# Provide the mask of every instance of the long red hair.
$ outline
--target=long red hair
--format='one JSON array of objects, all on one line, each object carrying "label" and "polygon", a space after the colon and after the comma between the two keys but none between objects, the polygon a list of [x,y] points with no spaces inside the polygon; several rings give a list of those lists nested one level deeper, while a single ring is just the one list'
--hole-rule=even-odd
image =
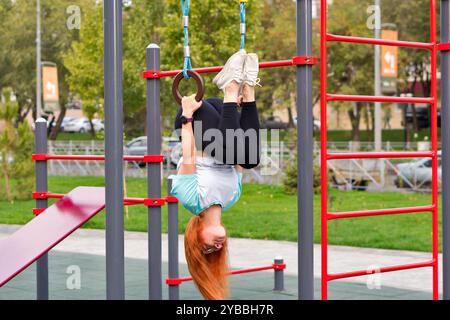
[{"label": "long red hair", "polygon": [[203,228],[202,217],[196,216],[191,219],[187,225],[185,235],[185,252],[189,270],[196,285],[203,297],[207,300],[224,300],[228,298],[229,294],[228,273],[229,269],[228,262],[228,245],[227,241],[223,244],[223,248],[219,251],[206,255],[203,252],[203,245],[200,239],[200,233]]}]

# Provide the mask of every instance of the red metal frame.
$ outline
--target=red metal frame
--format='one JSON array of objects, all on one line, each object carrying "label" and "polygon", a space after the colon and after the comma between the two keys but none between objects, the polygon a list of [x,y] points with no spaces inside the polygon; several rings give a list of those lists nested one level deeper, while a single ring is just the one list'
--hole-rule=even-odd
[{"label": "red metal frame", "polygon": [[[57,155],[37,154],[33,154],[31,158],[35,161],[47,161],[52,160],[73,161],[105,161],[105,156],[101,155]],[[134,162],[157,163],[161,163],[165,161],[165,157],[161,155],[148,155],[144,156],[123,156],[124,161]]]},{"label": "red metal frame", "polygon": [[[384,40],[358,37],[340,36],[327,33],[327,0],[321,0],[321,124],[321,191],[321,230],[322,242],[321,246],[322,260],[322,299],[326,300],[328,296],[328,285],[329,281],[372,274],[428,267],[433,269],[433,299],[438,300],[438,170],[438,155],[437,104],[437,56],[438,50],[450,50],[450,44],[437,44],[436,27],[436,0],[430,0],[430,43]],[[333,274],[328,274],[328,222],[332,220],[384,215],[407,214],[421,212],[432,212],[432,259],[429,261],[397,266],[385,267],[378,270],[368,270],[356,271]],[[332,94],[327,93],[327,43],[333,41],[364,44],[395,46],[430,50],[432,75],[431,88],[431,97],[411,97],[363,96]],[[432,159],[432,204],[427,206],[373,210],[365,210],[350,212],[339,212],[333,213],[328,211],[328,168],[327,161],[339,159],[368,159],[391,158],[412,158],[415,157],[424,157]],[[429,104],[431,108],[431,136],[432,152],[381,152],[359,153],[329,153],[327,149],[328,138],[327,129],[327,109],[329,101],[355,101],[401,103],[422,103]]]},{"label": "red metal frame", "polygon": [[[313,65],[317,64],[317,57],[312,57],[297,56],[289,60],[285,60],[264,62],[260,63],[260,69],[268,68],[283,67],[287,66],[304,65]],[[173,77],[179,74],[183,70],[161,71],[149,70],[143,72],[143,77],[149,79],[155,79],[167,77]],[[216,73],[220,72],[223,68],[223,66],[217,66],[213,67],[209,67],[199,68],[192,69],[200,74],[207,73]]]},{"label": "red metal frame", "polygon": [[396,158],[431,158],[435,157],[436,152],[374,152],[354,153],[351,152],[347,153],[327,153],[327,160],[348,159],[367,159]]},{"label": "red metal frame", "polygon": [[[124,198],[124,203],[126,206],[143,205],[150,207],[161,207],[169,203],[178,203],[179,200],[175,197],[169,196],[165,198],[157,198],[153,199],[145,198]],[[33,192],[32,195],[33,199],[37,200],[56,199],[62,199],[67,195],[62,194],[47,192]],[[33,214],[38,215],[42,213],[46,209],[33,209]]]},{"label": "red metal frame", "polygon": [[329,101],[344,101],[367,102],[382,102],[387,103],[385,102],[396,103],[411,103],[432,104],[433,102],[433,98],[427,98],[405,97],[379,96],[365,96],[351,95],[347,95],[327,94],[326,98]]},{"label": "red metal frame", "polygon": [[441,51],[450,51],[450,43],[442,43],[438,45],[438,50]]},{"label": "red metal frame", "polygon": [[[228,274],[229,276],[242,274],[259,272],[263,271],[272,270],[285,270],[286,268],[286,264],[282,263],[284,264],[273,264],[270,266],[268,266],[253,268],[237,270],[233,271]],[[173,279],[169,278],[166,279],[166,284],[170,286],[172,286],[181,285],[182,283],[191,281],[194,279],[191,277],[186,277],[184,278],[177,278]]]},{"label": "red metal frame", "polygon": [[361,44],[382,45],[390,46],[405,47],[421,49],[427,49],[432,50],[435,43],[428,43],[414,42],[393,40],[389,40],[368,38],[361,37],[343,36],[331,34],[327,34],[325,39],[329,42],[334,42],[332,41],[338,42],[357,43]]}]

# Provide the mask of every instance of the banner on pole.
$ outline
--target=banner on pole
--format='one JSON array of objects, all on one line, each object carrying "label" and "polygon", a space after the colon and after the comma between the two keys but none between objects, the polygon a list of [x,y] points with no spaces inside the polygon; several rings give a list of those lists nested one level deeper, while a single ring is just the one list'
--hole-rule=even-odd
[{"label": "banner on pole", "polygon": [[43,63],[42,71],[43,97],[44,106],[43,111],[46,113],[53,113],[60,110],[59,99],[59,89],[58,74],[58,70],[56,65],[51,63]]},{"label": "banner on pole", "polygon": [[[398,47],[394,46],[381,46],[381,68],[382,86],[382,90],[383,94],[395,94],[397,91],[398,65]],[[382,40],[398,40],[398,31],[394,30],[382,30],[381,35]]]},{"label": "banner on pole", "polygon": [[[382,46],[381,54],[382,64],[382,77],[398,78],[398,47],[392,46]],[[398,31],[390,30],[382,30],[382,40],[398,40]]]}]

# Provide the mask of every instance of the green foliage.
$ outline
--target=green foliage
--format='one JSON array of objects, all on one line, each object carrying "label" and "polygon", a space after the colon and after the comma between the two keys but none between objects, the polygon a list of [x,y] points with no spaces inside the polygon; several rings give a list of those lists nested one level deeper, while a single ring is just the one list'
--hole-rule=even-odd
[{"label": "green foliage", "polygon": [[[152,42],[159,42],[159,36],[156,30],[160,25],[165,3],[161,0],[150,1],[144,0],[134,0],[129,6],[124,7],[123,22],[123,94],[125,121],[125,130],[130,137],[144,134],[145,121],[141,121],[145,115],[145,82],[142,78],[142,72],[145,68],[145,48]],[[102,2],[83,7],[83,22],[81,27],[79,41],[73,43],[71,50],[64,57],[64,61],[70,73],[68,80],[71,91],[77,94],[83,102],[83,112],[89,119],[97,115],[101,117],[104,113],[104,78],[103,73],[104,69],[103,60],[103,13]]]},{"label": "green foliage", "polygon": [[[297,194],[298,182],[298,155],[296,150],[294,158],[292,160],[287,166],[284,170],[285,175],[282,182],[284,192],[289,195]],[[313,172],[313,181],[314,193],[319,195],[321,184],[321,172],[320,167],[317,163],[316,159],[314,157]],[[295,145],[297,144],[297,133],[295,129],[291,129],[288,133],[289,137],[293,137],[290,142]]]},{"label": "green foliage", "polygon": [[[0,90],[5,87],[11,87],[17,99],[19,109],[17,121],[22,122],[30,112],[35,109],[36,101],[36,77],[32,76],[36,73],[36,10],[35,1],[21,0],[12,1],[2,0],[0,6]],[[69,99],[69,89],[66,81],[67,70],[64,65],[63,60],[64,55],[70,47],[71,43],[78,37],[78,30],[69,30],[66,23],[69,16],[65,9],[72,5],[77,5],[83,8],[94,5],[96,0],[61,0],[57,1],[41,0],[42,28],[42,61],[50,61],[56,63],[58,67],[60,100],[60,105],[65,105]]]},{"label": "green foliage", "polygon": [[103,32],[102,7],[98,5],[94,5],[91,7],[85,7],[83,11],[83,21],[80,33],[80,41],[72,44],[71,50],[64,57],[64,64],[70,73],[66,79],[71,91],[77,94],[82,101],[82,109],[85,116],[91,121],[98,114],[102,114],[104,82],[103,78]]},{"label": "green foliage", "polygon": [[[219,65],[223,65],[231,55],[240,49],[240,34],[239,30],[240,21],[238,1],[232,0],[219,1],[213,0],[206,0],[202,1],[192,1],[191,6],[189,24],[191,56],[193,67],[207,67]],[[164,26],[159,29],[162,36],[161,46],[162,70],[182,69],[184,61],[184,36],[181,21],[182,17],[180,0],[167,0],[164,18]],[[246,47],[248,52],[253,52],[259,49],[257,45],[261,40],[263,36],[260,23],[263,4],[263,1],[250,1],[247,7],[247,32]],[[166,114],[175,115],[177,109],[171,93],[171,79],[166,79],[163,83],[162,104]],[[205,75],[206,91],[206,97],[220,96],[222,95],[212,83],[210,76]],[[191,82],[184,81],[182,91],[186,94],[195,90]]]},{"label": "green foliage", "polygon": [[[12,101],[10,89],[5,89],[0,96],[3,96],[4,102],[0,104],[0,118],[3,122],[4,127],[0,135],[0,199],[11,201],[18,199],[26,199],[30,198],[34,182],[33,177],[33,163],[30,156],[33,148],[33,135],[27,123],[19,123],[17,127],[15,125],[18,106],[16,102]],[[14,178],[15,184],[11,183]]]},{"label": "green foliage", "polygon": [[[283,189],[286,194],[291,195],[297,194],[298,180],[298,170],[297,163],[298,159],[296,155],[295,157],[285,170],[285,176],[283,180]],[[314,160],[313,173],[313,179],[314,193],[319,195],[321,188],[321,172],[320,167],[317,163],[315,158]]]}]

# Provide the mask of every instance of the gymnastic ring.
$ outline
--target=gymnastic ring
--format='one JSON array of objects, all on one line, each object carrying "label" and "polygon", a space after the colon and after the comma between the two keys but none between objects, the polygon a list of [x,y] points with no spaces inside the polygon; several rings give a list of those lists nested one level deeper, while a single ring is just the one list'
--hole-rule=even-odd
[{"label": "gymnastic ring", "polygon": [[[203,79],[200,75],[200,74],[192,70],[187,70],[187,74],[196,81],[197,87],[197,93],[195,98],[197,102],[201,102],[203,98],[205,93],[205,84]],[[182,99],[183,97],[179,91],[179,87],[180,83],[184,78],[184,73],[182,72],[175,77],[172,88],[172,92],[174,96],[175,99],[180,106],[182,105]]]}]

